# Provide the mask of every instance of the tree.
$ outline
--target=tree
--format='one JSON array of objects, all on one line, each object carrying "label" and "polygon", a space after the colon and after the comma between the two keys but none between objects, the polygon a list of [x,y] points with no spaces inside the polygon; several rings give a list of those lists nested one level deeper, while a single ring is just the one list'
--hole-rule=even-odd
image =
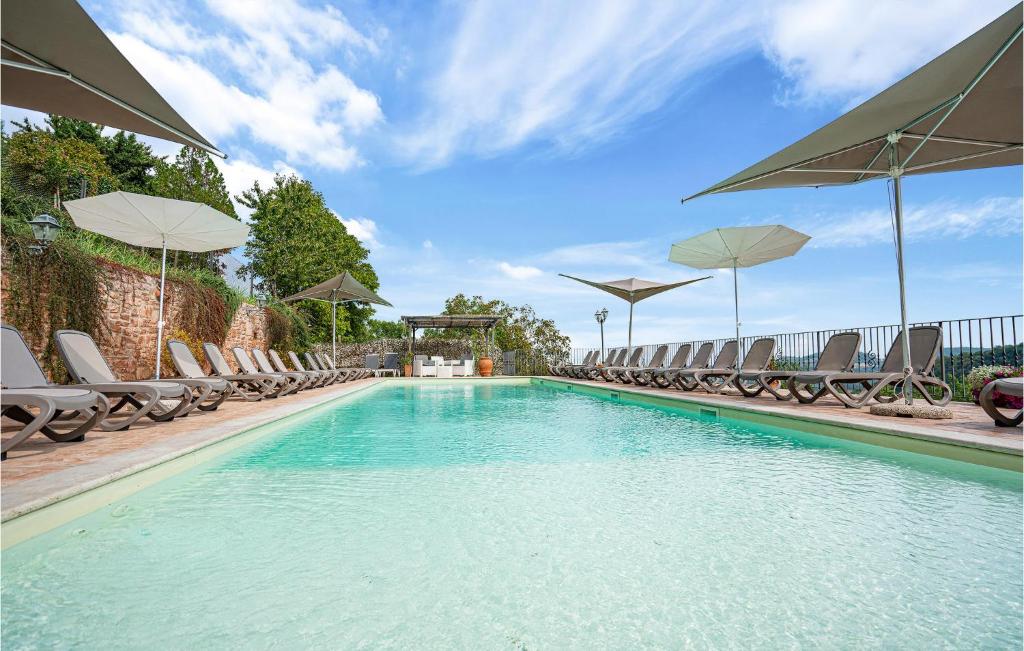
[{"label": "tree", "polygon": [[391,338],[404,338],[407,334],[407,330],[404,322],[400,321],[391,321],[385,320],[369,319],[367,326],[367,341]]},{"label": "tree", "polygon": [[77,198],[80,194],[80,181],[86,181],[88,194],[92,195],[116,190],[119,182],[108,166],[102,153],[94,144],[75,138],[58,138],[52,132],[34,129],[16,131],[4,142],[4,171],[10,174],[12,185],[22,193],[42,197],[55,197],[54,205],[65,199]]},{"label": "tree", "polygon": [[[512,306],[500,300],[486,300],[481,296],[468,297],[461,293],[446,300],[443,314],[453,315],[464,314],[494,314],[502,317],[502,322],[495,327],[494,336],[495,345],[502,351],[519,351],[542,356],[549,359],[560,359],[568,353],[571,341],[569,337],[561,334],[552,320],[540,318],[530,305]],[[428,337],[434,336],[444,338],[478,338],[482,335],[480,330],[454,328],[424,333]]]},{"label": "tree", "polygon": [[138,140],[135,134],[127,134],[123,131],[119,131],[110,137],[105,137],[100,141],[99,148],[112,172],[117,177],[119,189],[142,194],[149,194],[154,166],[164,163],[161,159],[154,156],[150,147]]},{"label": "tree", "polygon": [[[350,234],[326,204],[323,195],[315,190],[310,182],[294,176],[277,175],[272,186],[265,190],[257,183],[236,198],[241,204],[253,210],[249,240],[246,245],[246,254],[250,261],[241,270],[258,278],[259,289],[276,297],[285,297],[346,271],[373,291],[379,287],[377,275],[367,260],[368,252],[355,236]],[[372,308],[342,305],[338,307],[337,329],[340,340],[361,340],[367,336],[367,322],[373,313]],[[321,302],[303,301],[299,308],[308,318],[313,339],[323,341],[330,337],[330,305]]]},{"label": "tree", "polygon": [[158,159],[155,164],[155,173],[150,183],[153,194],[163,197],[204,203],[236,219],[238,216],[227,189],[223,175],[207,152],[189,147],[182,147],[172,164]]}]

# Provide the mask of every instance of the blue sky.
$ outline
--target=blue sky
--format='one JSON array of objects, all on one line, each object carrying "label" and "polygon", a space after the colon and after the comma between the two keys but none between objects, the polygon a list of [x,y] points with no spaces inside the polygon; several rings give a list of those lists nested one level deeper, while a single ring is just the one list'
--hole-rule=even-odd
[{"label": "blue sky", "polygon": [[[443,3],[298,0],[180,2],[87,0],[82,4],[124,53],[185,118],[230,156],[221,165],[233,193],[284,170],[311,179],[347,226],[367,244],[381,279],[380,293],[396,305],[380,317],[438,312],[445,298],[461,291],[532,305],[583,346],[597,342],[593,311],[607,306],[609,343],[625,339],[627,304],[556,275],[561,272],[602,280],[633,276],[666,282],[704,274],[665,261],[671,242],[720,226],[782,222],[815,238],[795,257],[739,272],[744,332],[756,334],[898,322],[895,265],[885,183],[843,188],[776,190],[711,196],[681,207],[678,199],[717,182],[819,127],[961,40],[1010,7],[1009,1],[864,2],[828,0],[736,3],[596,1],[592,3]],[[1020,167],[911,178],[904,183],[910,316],[918,320],[1018,313],[1022,310],[1021,175]],[[732,326],[732,272],[717,271],[713,279],[661,295],[637,305],[633,341],[655,342],[728,335]],[[895,24],[914,24],[896,39],[886,36]],[[172,154],[176,146],[149,139],[160,154]],[[23,113],[4,108],[5,120]]]}]

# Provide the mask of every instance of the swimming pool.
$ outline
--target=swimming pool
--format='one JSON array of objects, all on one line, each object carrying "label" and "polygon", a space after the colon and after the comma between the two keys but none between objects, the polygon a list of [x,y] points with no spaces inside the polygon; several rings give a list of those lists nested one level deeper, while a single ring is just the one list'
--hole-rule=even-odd
[{"label": "swimming pool", "polygon": [[2,562],[3,648],[347,648],[351,647],[552,648],[854,646],[1019,648],[1021,644],[1022,494],[1021,474],[818,436],[580,395],[538,386],[460,382],[428,384],[383,384],[206,464],[5,551]]}]

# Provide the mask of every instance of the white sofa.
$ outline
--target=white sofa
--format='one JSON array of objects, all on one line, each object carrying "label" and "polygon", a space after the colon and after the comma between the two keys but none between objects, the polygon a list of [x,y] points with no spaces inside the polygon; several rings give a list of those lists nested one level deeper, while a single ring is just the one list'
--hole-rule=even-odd
[{"label": "white sofa", "polygon": [[438,367],[444,364],[444,358],[440,356],[432,356],[428,358],[423,355],[415,355],[413,362],[413,376],[420,377],[438,377]]}]

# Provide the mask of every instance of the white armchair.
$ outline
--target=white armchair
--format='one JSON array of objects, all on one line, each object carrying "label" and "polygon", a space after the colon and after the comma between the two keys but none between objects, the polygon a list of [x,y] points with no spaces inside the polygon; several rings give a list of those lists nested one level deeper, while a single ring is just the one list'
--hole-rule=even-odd
[{"label": "white armchair", "polygon": [[452,365],[452,370],[453,376],[464,377],[473,376],[475,373],[475,360],[472,358],[463,358],[465,359],[459,360]]},{"label": "white armchair", "polygon": [[433,362],[424,355],[415,355],[413,359],[413,377],[421,377],[436,376],[436,367]]}]

